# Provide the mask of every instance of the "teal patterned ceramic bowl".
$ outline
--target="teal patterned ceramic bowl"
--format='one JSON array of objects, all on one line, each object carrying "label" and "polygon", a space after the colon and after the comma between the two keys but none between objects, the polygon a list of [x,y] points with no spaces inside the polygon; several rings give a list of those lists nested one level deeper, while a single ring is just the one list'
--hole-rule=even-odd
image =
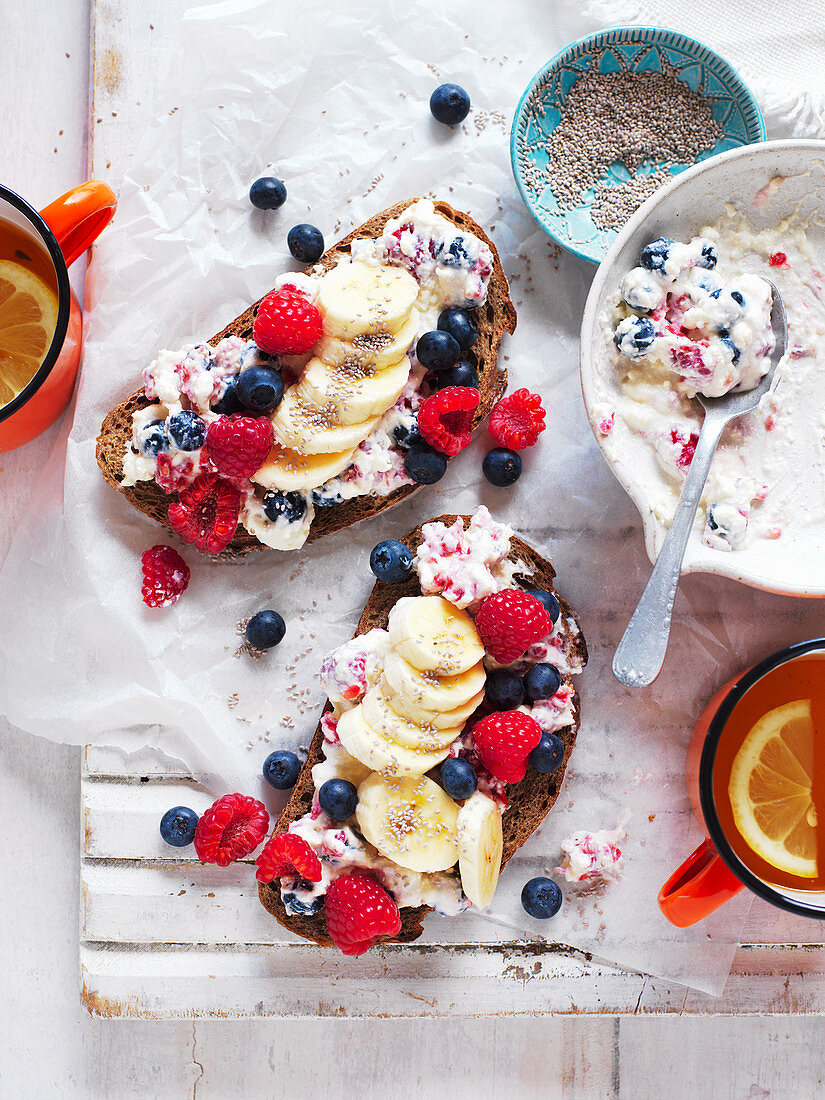
[{"label": "teal patterned ceramic bowl", "polygon": [[530,212],[540,227],[566,249],[592,262],[599,263],[621,228],[600,227],[593,221],[595,190],[626,184],[633,178],[624,164],[614,162],[594,186],[587,189],[570,209],[560,206],[551,181],[547,141],[559,123],[567,94],[580,76],[588,72],[616,73],[622,70],[636,73],[671,72],[692,91],[700,93],[710,104],[712,117],[722,131],[718,140],[689,163],[665,165],[646,162],[638,171],[639,177],[659,171],[662,185],[672,176],[713,155],[766,139],[765,124],[756,100],[732,66],[704,45],[677,32],[652,27],[615,27],[570,44],[546,64],[531,81],[517,107],[511,131],[511,162],[517,185]]}]

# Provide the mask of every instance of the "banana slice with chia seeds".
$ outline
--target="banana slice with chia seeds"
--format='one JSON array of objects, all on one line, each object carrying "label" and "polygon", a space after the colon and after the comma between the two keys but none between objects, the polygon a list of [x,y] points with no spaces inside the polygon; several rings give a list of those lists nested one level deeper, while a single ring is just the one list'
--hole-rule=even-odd
[{"label": "banana slice with chia seeds", "polygon": [[379,373],[366,374],[348,373],[342,363],[338,369],[332,369],[318,358],[311,359],[296,389],[297,396],[304,402],[321,407],[335,405],[337,422],[342,425],[360,424],[385,413],[397,400],[409,378],[410,360],[404,355],[398,362]]},{"label": "banana slice with chia seeds", "polygon": [[390,649],[385,658],[383,670],[384,679],[391,694],[411,701],[422,709],[435,713],[441,713],[462,706],[484,689],[486,674],[483,664],[479,662],[466,671],[452,676],[440,676],[434,672],[421,672],[394,650]]},{"label": "banana slice with chia seeds", "polygon": [[458,855],[456,838],[458,806],[435,782],[423,776],[416,779],[385,778],[379,775],[371,775],[359,786],[356,816],[360,830],[368,841],[382,854],[400,866],[414,871],[433,872],[445,870],[455,865]]},{"label": "banana slice with chia seeds", "polygon": [[378,688],[392,710],[411,722],[417,723],[425,729],[447,730],[452,729],[459,731],[469,716],[477,709],[484,697],[483,688],[463,704],[449,710],[437,710],[421,705],[413,695],[395,692],[383,675]]},{"label": "banana slice with chia seeds", "polygon": [[412,665],[420,671],[432,671],[442,675],[454,675],[465,672],[481,660],[485,651],[471,617],[440,596],[401,597],[396,603],[389,615],[388,628],[392,647]]},{"label": "banana slice with chia seeds", "polygon": [[396,745],[426,752],[436,752],[448,747],[460,734],[463,720],[445,722],[440,727],[433,723],[417,721],[402,713],[379,685],[368,690],[362,701],[364,719],[374,731]]},{"label": "banana slice with chia seeds", "polygon": [[412,309],[409,316],[396,333],[390,332],[364,333],[348,340],[325,334],[315,346],[314,355],[328,366],[340,368],[342,364],[350,364],[350,371],[357,366],[377,374],[393,365],[406,356],[417,335],[420,318],[418,310]]},{"label": "banana slice with chia seeds", "polygon": [[272,449],[265,463],[254,475],[252,480],[266,489],[280,489],[286,491],[312,489],[341,473],[352,461],[355,451],[351,448],[337,452],[303,455],[290,448],[285,448],[276,444]]},{"label": "banana slice with chia seeds", "polygon": [[419,284],[403,267],[387,265],[374,265],[356,261],[342,261],[324,274],[320,281],[316,303],[322,315],[324,335],[350,339],[369,333],[383,332],[397,334],[408,320],[419,293]]},{"label": "banana slice with chia seeds", "polygon": [[344,425],[339,422],[339,403],[317,404],[300,393],[298,386],[293,386],[286,394],[272,417],[273,429],[277,443],[306,455],[339,452],[357,447],[371,432],[377,422],[378,416],[364,422]]},{"label": "banana slice with chia seeds", "polygon": [[449,752],[449,745],[439,750],[426,750],[419,746],[415,749],[400,745],[373,729],[365,720],[363,706],[359,705],[345,712],[339,718],[337,729],[341,741],[347,752],[373,771],[389,776],[417,777],[422,775],[445,759]]}]

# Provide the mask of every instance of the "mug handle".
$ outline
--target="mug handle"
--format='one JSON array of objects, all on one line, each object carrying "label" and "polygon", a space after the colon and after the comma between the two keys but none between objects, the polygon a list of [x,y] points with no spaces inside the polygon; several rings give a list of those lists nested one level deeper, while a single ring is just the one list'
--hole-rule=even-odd
[{"label": "mug handle", "polygon": [[710,840],[706,838],[664,884],[658,894],[658,904],[666,919],[678,927],[687,927],[705,918],[743,889],[744,885],[730,870],[718,854]]},{"label": "mug handle", "polygon": [[40,213],[54,234],[63,253],[67,267],[88,249],[114,216],[117,203],[115,194],[107,184],[98,180],[92,180],[74,187],[48,205]]}]

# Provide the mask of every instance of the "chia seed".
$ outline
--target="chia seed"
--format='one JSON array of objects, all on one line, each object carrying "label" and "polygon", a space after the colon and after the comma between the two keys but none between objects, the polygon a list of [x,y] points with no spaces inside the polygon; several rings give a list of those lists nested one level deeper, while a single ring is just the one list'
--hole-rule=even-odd
[{"label": "chia seed", "polygon": [[[722,136],[722,128],[712,115],[712,101],[699,91],[695,92],[679,79],[675,70],[662,59],[662,71],[634,72],[624,70],[605,73],[590,71],[580,75],[568,92],[561,107],[560,121],[545,144],[549,159],[544,187],[549,181],[561,210],[576,208],[587,190],[595,188],[592,219],[600,229],[618,229],[644,200],[669,178],[669,166],[692,164]],[[624,183],[611,184],[603,179],[613,164],[622,163],[633,177]],[[598,66],[598,54],[592,62]]]}]

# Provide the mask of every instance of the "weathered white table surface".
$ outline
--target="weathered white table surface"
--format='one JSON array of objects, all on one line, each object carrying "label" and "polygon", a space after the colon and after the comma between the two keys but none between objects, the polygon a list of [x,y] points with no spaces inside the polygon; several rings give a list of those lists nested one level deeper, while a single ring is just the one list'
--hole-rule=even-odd
[{"label": "weathered white table surface", "polygon": [[[130,773],[99,749],[86,755],[81,785],[79,752],[4,730],[0,743],[0,794],[5,832],[0,858],[4,880],[3,1011],[0,1015],[0,1095],[165,1096],[285,1095],[312,1082],[312,1094],[342,1096],[356,1086],[365,1095],[386,1095],[385,1073],[422,1095],[494,1096],[517,1089],[527,1095],[591,1097],[697,1096],[820,1096],[819,1019],[788,1015],[820,1012],[825,1004],[818,926],[786,920],[763,905],[755,906],[723,1000],[719,1001],[527,945],[390,949],[353,978],[343,977],[330,957],[298,943],[275,952],[266,945],[266,917],[238,880],[189,864],[157,866],[124,849],[120,820],[171,804],[187,777],[159,774],[151,761],[133,763]],[[84,0],[40,0],[24,5],[0,0],[0,32],[7,43],[0,78],[4,109],[3,180],[41,204],[85,175],[89,13]],[[98,0],[94,23],[93,173],[117,180],[170,48],[183,0]],[[59,428],[0,462],[0,560]],[[77,972],[78,803],[84,803],[82,933],[83,987]],[[92,1018],[81,1007],[81,996],[96,1016],[188,1016],[196,1019],[146,1022]],[[269,1014],[307,1014],[316,1018],[220,1021],[196,1018]],[[759,1019],[708,1019],[703,1013],[783,1014]],[[549,1017],[549,1011],[600,1015]],[[195,946],[191,930],[196,919],[201,929]]]}]

